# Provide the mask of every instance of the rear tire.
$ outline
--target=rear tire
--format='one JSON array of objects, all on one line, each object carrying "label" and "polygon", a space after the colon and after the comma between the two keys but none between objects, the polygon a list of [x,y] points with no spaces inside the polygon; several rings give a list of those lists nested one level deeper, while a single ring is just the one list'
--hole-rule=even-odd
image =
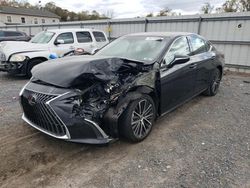
[{"label": "rear tire", "polygon": [[207,90],[203,92],[204,95],[209,96],[215,96],[218,92],[218,90],[219,88],[222,75],[220,70],[217,67],[212,74],[212,76],[211,81]]},{"label": "rear tire", "polygon": [[122,115],[120,121],[119,130],[121,135],[131,142],[139,142],[145,139],[150,133],[152,129],[156,116],[156,111],[154,102],[151,97],[147,95],[143,95],[142,97],[134,101],[129,104],[126,110]]},{"label": "rear tire", "polygon": [[30,60],[28,63],[26,74],[27,77],[30,78],[32,77],[32,75],[31,71],[33,67],[43,62],[45,62],[41,59],[32,59],[34,60]]}]

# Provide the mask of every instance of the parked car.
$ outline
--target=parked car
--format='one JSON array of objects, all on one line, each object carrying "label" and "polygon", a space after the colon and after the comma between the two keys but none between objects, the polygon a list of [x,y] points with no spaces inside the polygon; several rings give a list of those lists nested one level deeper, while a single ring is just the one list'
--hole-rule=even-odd
[{"label": "parked car", "polygon": [[209,96],[213,96],[217,93],[223,73],[224,61],[224,55],[218,52],[212,44],[199,35],[188,33],[159,33],[144,33],[132,34],[121,37],[106,46],[92,56],[72,56],[49,61],[37,66],[32,70],[33,76],[20,92],[20,100],[24,112],[22,118],[33,127],[53,137],[70,141],[84,143],[107,143],[122,136],[133,142],[139,142],[146,138],[151,131],[154,123],[157,118],[169,112],[196,96],[202,93]]},{"label": "parked car", "polygon": [[5,41],[28,41],[32,38],[25,33],[26,32],[14,31],[6,31],[0,30],[0,42]]},{"label": "parked car", "polygon": [[75,49],[80,48],[84,49],[87,52],[92,54],[105,45],[109,42],[104,32],[98,30],[90,29],[57,29],[55,30],[50,30],[39,33],[33,38],[28,42],[6,42],[0,43],[0,71],[4,71],[11,74],[22,75],[26,75],[31,77],[31,69],[36,65],[48,60],[51,53],[57,54],[58,57],[62,56],[66,53]]}]

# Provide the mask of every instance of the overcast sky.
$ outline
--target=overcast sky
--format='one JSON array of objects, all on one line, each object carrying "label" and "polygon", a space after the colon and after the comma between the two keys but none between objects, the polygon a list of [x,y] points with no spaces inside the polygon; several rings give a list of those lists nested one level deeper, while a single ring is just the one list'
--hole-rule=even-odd
[{"label": "overcast sky", "polygon": [[[216,7],[222,5],[225,0],[54,0],[56,5],[69,10],[77,12],[81,11],[86,10],[90,11],[95,10],[101,13],[107,14],[108,10],[114,12],[114,18],[131,18],[139,16],[144,16],[150,12],[154,13],[158,12],[164,8],[167,7],[171,9],[176,12],[179,12],[184,15],[191,14],[195,14],[200,12],[200,8],[205,2],[209,2]],[[39,0],[27,0],[31,3],[34,4],[38,3]],[[43,6],[46,2],[54,1],[52,0],[41,0]]]}]

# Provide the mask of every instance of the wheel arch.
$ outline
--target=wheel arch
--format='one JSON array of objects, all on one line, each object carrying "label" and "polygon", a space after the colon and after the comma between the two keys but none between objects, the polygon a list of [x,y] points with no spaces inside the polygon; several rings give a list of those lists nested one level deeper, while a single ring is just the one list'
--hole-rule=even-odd
[{"label": "wheel arch", "polygon": [[29,61],[30,63],[30,61],[39,59],[40,60],[47,61],[48,59],[44,57],[41,56],[39,57],[30,58]]},{"label": "wheel arch", "polygon": [[154,101],[157,112],[157,116],[159,113],[159,97],[157,93],[156,89],[148,86],[136,86],[132,88],[128,91],[131,92],[137,92],[142,94],[146,94],[150,96],[152,99]]},{"label": "wheel arch", "polygon": [[223,67],[220,65],[219,64],[216,68],[220,71],[220,75],[222,78],[223,71]]},{"label": "wheel arch", "polygon": [[155,89],[148,86],[136,86],[131,88],[127,91],[125,97],[124,95],[119,98],[117,104],[109,108],[107,112],[104,115],[104,124],[108,129],[108,131],[113,138],[118,137],[119,137],[118,126],[121,115],[125,112],[128,106],[131,102],[140,98],[144,94],[149,95],[152,99],[155,105],[156,111],[156,116],[158,116],[159,112],[158,108],[159,104],[159,103],[156,90]]},{"label": "wheel arch", "polygon": [[32,62],[32,61],[37,60],[42,60],[42,62],[41,63],[48,60],[47,58],[40,56],[42,57],[37,57],[31,58],[29,59],[26,65],[26,75],[28,75],[28,77],[32,76],[28,74],[31,74],[29,73],[30,69],[29,71],[30,65]]}]

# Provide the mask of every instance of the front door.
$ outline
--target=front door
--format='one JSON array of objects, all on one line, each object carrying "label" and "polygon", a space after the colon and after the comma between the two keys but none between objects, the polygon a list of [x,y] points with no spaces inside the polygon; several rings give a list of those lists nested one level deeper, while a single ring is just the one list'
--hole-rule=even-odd
[{"label": "front door", "polygon": [[[59,57],[63,57],[62,56],[70,51],[74,50],[75,48],[75,41],[73,35],[73,33],[71,32],[64,32],[66,33],[62,33],[58,35],[54,42],[54,46],[50,49],[51,53],[56,53]],[[63,43],[56,43],[58,42],[62,42],[63,40]]]},{"label": "front door", "polygon": [[76,33],[76,37],[77,41],[76,48],[81,48],[85,51],[89,53],[92,53],[95,48],[95,47],[94,43],[93,38],[90,33],[89,31],[79,31],[77,32]]},{"label": "front door", "polygon": [[168,111],[174,108],[178,105],[182,103],[194,95],[195,82],[196,76],[196,64],[191,56],[189,61],[183,64],[176,65],[171,68],[164,68],[168,64],[174,60],[175,55],[190,55],[190,48],[186,37],[181,37],[176,39],[170,47],[164,58],[160,72],[161,84],[161,112],[163,113]]}]

